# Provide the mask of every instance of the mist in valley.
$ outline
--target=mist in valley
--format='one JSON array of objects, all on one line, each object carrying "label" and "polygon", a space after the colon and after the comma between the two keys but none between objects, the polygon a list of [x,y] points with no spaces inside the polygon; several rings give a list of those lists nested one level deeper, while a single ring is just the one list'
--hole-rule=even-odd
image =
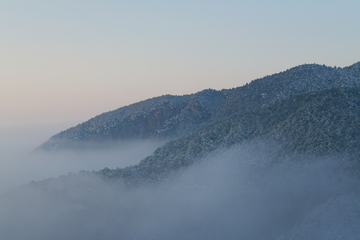
[{"label": "mist in valley", "polygon": [[[88,148],[79,150],[47,151],[39,151],[35,149],[57,131],[53,127],[55,126],[25,126],[16,128],[0,129],[0,149],[1,155],[0,162],[1,166],[0,171],[0,193],[12,188],[18,187],[31,181],[39,181],[48,178],[52,178],[69,173],[76,173],[82,170],[93,171],[97,171],[106,167],[111,168],[124,167],[136,164],[141,160],[152,153],[155,149],[163,144],[165,140],[149,140],[127,141],[111,143],[101,148]],[[57,129],[63,125],[54,127]]]},{"label": "mist in valley", "polygon": [[[360,219],[360,208],[357,176],[342,166],[341,157],[329,157],[305,159],[293,157],[279,159],[277,155],[279,148],[271,144],[257,141],[218,151],[187,168],[173,174],[162,181],[129,187],[120,179],[108,179],[91,171],[105,167],[114,168],[135,164],[145,156],[150,154],[161,143],[147,142],[128,143],[125,148],[92,151],[33,154],[24,151],[13,151],[13,155],[7,155],[7,162],[2,162],[2,182],[7,179],[13,184],[1,186],[5,189],[26,183],[26,185],[8,190],[0,195],[0,239],[176,239],[306,239],[306,234],[312,234],[312,221],[328,221],[314,230],[320,239],[336,239],[354,239],[360,233],[356,224]],[[346,219],[347,224],[341,227],[336,219]],[[325,216],[331,212],[331,221]],[[90,170],[78,173],[79,169]],[[53,177],[42,181],[38,181],[49,177]]]}]

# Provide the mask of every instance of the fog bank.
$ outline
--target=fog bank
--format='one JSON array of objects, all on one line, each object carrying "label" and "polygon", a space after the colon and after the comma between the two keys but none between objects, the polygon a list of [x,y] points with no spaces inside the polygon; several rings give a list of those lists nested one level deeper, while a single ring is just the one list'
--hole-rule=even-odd
[{"label": "fog bank", "polygon": [[[308,226],[330,214],[331,219],[341,219],[341,227],[337,221],[325,221],[322,226],[327,226],[331,230],[318,233],[318,239],[338,239],[338,235],[345,239],[351,239],[355,236],[359,236],[358,224],[351,224],[360,220],[359,204],[355,200],[358,195],[358,178],[341,167],[341,160],[334,157],[326,157],[319,159],[276,159],[274,147],[256,143],[237,146],[225,152],[214,154],[176,176],[160,183],[130,189],[124,188],[120,180],[107,180],[89,173],[73,174],[28,185],[2,195],[0,199],[0,238],[5,239],[155,239],[295,239],[299,236],[306,236],[312,240],[311,230]],[[348,211],[334,211],[345,202]]]}]

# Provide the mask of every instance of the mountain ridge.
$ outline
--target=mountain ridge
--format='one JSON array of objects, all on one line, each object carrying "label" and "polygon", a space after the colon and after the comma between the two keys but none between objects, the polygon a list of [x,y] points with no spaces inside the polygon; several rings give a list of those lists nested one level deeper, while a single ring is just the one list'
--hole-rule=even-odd
[{"label": "mountain ridge", "polygon": [[174,138],[187,135],[199,128],[217,120],[225,118],[237,112],[255,110],[265,106],[271,105],[295,95],[332,88],[347,87],[360,88],[360,61],[345,68],[333,68],[316,64],[304,64],[273,75],[254,80],[240,87],[229,89],[224,89],[219,91],[210,89],[187,95],[178,96],[166,95],[149,99],[101,114],[85,122],[61,132],[53,136],[38,148],[43,150],[74,149],[81,147],[85,143],[90,143],[90,147],[96,147],[104,141],[113,141],[131,139]]}]

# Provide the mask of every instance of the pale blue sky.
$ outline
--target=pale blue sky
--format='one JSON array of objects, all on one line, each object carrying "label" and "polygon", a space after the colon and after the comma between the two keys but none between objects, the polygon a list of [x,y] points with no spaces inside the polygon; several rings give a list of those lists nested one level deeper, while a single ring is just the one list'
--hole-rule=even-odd
[{"label": "pale blue sky", "polygon": [[305,63],[316,63],[342,67],[360,61],[360,1],[225,1],[108,1],[88,1],[64,0],[60,1],[2,0],[0,4],[0,128],[21,124],[42,124],[56,122],[81,122],[101,113],[144,99],[165,94],[187,94],[210,88],[220,89],[240,86],[252,80]]}]

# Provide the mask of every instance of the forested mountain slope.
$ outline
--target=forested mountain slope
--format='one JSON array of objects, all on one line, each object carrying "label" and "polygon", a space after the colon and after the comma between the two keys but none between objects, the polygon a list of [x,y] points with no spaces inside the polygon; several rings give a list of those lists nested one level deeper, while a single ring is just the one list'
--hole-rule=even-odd
[{"label": "forested mountain slope", "polygon": [[141,161],[138,165],[114,170],[104,169],[99,173],[108,177],[141,180],[157,180],[167,175],[168,173],[190,165],[218,149],[226,149],[234,145],[254,140],[262,140],[267,142],[274,143],[278,146],[274,157],[283,157],[295,155],[304,156],[341,156],[344,160],[344,166],[356,164],[355,160],[360,156],[360,90],[355,88],[335,88],[333,89],[293,96],[292,98],[280,101],[270,106],[261,108],[256,111],[243,112],[215,122],[200,129],[185,137],[170,141],[158,149],[150,156]]},{"label": "forested mountain slope", "polygon": [[269,106],[296,95],[320,91],[327,89],[344,87],[353,88],[360,88],[360,80],[359,76],[360,62],[348,67],[342,68],[333,68],[315,64],[307,64],[292,68],[283,72],[255,80],[241,87],[218,91],[209,89],[194,94],[181,96],[173,96],[167,95],[150,99],[114,110],[110,112],[104,113],[76,126],[55,135],[38,148],[43,150],[56,149],[77,148],[89,143],[93,147],[108,141],[131,139],[172,138],[186,135],[199,128],[216,121],[244,111],[255,111],[259,108]]}]

